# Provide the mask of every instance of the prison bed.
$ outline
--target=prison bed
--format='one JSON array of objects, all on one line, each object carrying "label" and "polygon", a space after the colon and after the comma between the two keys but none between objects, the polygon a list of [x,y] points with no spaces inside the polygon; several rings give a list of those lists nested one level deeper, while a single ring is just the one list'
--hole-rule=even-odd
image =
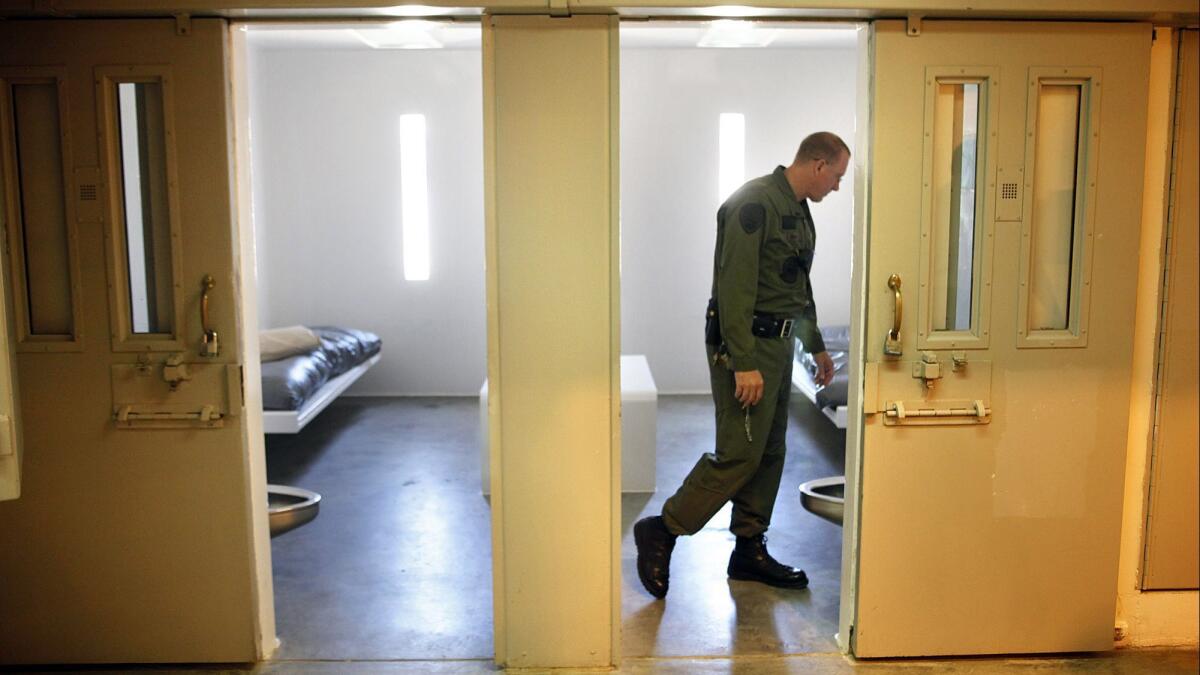
[{"label": "prison bed", "polygon": [[[381,356],[381,339],[368,331],[328,326],[319,326],[310,328],[296,327],[263,332],[260,337],[263,344],[262,383],[265,433],[297,433],[377,362]],[[281,335],[285,338],[281,348],[276,338]]]},{"label": "prison bed", "polygon": [[826,416],[839,428],[846,428],[847,419],[849,326],[822,327],[821,332],[828,353],[833,361],[835,370],[833,381],[823,388],[816,384],[813,375],[816,371],[815,363],[811,355],[803,351],[803,346],[799,340],[796,341],[796,351],[792,374],[793,385],[811,401]]}]

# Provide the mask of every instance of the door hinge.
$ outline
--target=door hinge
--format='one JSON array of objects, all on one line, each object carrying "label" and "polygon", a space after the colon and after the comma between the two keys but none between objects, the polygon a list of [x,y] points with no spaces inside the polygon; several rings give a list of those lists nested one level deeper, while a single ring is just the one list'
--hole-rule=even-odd
[{"label": "door hinge", "polygon": [[175,23],[175,31],[177,36],[190,36],[192,32],[192,22],[190,14],[186,13],[178,13],[174,15]]},{"label": "door hinge", "polygon": [[548,8],[549,7],[550,16],[555,17],[570,17],[570,10],[568,4],[568,0],[549,0]]},{"label": "door hinge", "polygon": [[911,37],[917,37],[921,35],[923,14],[908,14],[906,22],[906,34]]}]

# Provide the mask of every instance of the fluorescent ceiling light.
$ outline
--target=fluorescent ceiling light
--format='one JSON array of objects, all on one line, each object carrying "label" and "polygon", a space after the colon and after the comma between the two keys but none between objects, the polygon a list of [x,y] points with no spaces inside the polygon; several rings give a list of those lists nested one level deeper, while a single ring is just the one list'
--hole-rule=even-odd
[{"label": "fluorescent ceiling light", "polygon": [[731,5],[724,5],[705,8],[701,11],[710,16],[727,17],[733,18],[761,16],[769,13],[769,10],[749,6]]},{"label": "fluorescent ceiling light", "polygon": [[400,5],[384,8],[379,13],[392,16],[416,17],[435,16],[441,16],[463,11],[461,9],[446,7],[437,7],[421,5]]},{"label": "fluorescent ceiling light", "polygon": [[774,40],[778,32],[774,29],[767,29],[757,28],[754,22],[724,19],[713,21],[697,43],[697,47],[708,48],[731,48],[766,47]]},{"label": "fluorescent ceiling light", "polygon": [[444,45],[435,37],[434,33],[440,26],[435,22],[416,20],[406,20],[393,23],[382,29],[352,29],[351,32],[362,42],[375,49],[437,49]]}]

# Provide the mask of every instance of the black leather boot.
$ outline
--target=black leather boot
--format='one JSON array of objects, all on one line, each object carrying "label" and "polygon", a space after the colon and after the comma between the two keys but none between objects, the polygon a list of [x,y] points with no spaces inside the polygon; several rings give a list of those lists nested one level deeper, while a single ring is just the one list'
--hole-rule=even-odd
[{"label": "black leather boot", "polygon": [[637,549],[637,566],[639,578],[648,592],[653,596],[661,599],[667,594],[669,583],[669,568],[670,560],[677,536],[668,531],[660,515],[641,519],[634,526],[634,536]]},{"label": "black leather boot", "polygon": [[735,548],[731,555],[727,570],[729,577],[736,580],[755,581],[782,588],[801,589],[808,587],[808,580],[805,571],[779,563],[767,551],[765,534],[760,534],[754,537],[738,537]]}]

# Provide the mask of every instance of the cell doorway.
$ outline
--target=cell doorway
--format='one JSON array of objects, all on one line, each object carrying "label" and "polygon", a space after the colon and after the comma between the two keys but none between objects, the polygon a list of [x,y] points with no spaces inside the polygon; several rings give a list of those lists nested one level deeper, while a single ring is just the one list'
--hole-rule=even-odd
[{"label": "cell doorway", "polygon": [[[661,602],[647,593],[639,579],[632,525],[644,516],[656,516],[705,452],[714,452],[714,408],[704,342],[705,310],[712,292],[718,208],[743,183],[792,163],[802,138],[816,131],[834,132],[854,150],[857,103],[858,39],[855,25],[718,20],[623,22],[620,35],[621,138],[621,340],[623,359],[643,354],[657,388],[657,434],[653,445],[624,429],[622,455],[625,465],[649,452],[653,484],[644,492],[631,491],[628,478],[622,496],[622,601],[624,658],[699,656],[737,657],[838,651],[842,531],[835,521],[845,464],[847,359],[849,336],[854,193],[852,175],[846,175],[839,190],[810,205],[816,232],[816,253],[809,275],[822,336],[838,370],[832,385],[815,385],[811,357],[797,339],[788,407],[787,455],[768,533],[770,553],[781,562],[806,570],[810,587],[793,591],[729,578],[726,567],[736,540],[730,529],[731,507],[727,503],[696,535],[678,538],[671,561],[669,593]],[[802,483],[810,495],[801,504]]]},{"label": "cell doorway", "polygon": [[260,351],[266,467],[274,520],[309,521],[291,531],[272,533],[271,552],[278,647],[274,661],[354,660],[490,662],[493,656],[490,510],[480,487],[478,394],[486,373],[481,55],[479,22],[406,20],[383,24],[249,24],[246,32],[244,68],[248,105],[258,322],[254,327]]}]

